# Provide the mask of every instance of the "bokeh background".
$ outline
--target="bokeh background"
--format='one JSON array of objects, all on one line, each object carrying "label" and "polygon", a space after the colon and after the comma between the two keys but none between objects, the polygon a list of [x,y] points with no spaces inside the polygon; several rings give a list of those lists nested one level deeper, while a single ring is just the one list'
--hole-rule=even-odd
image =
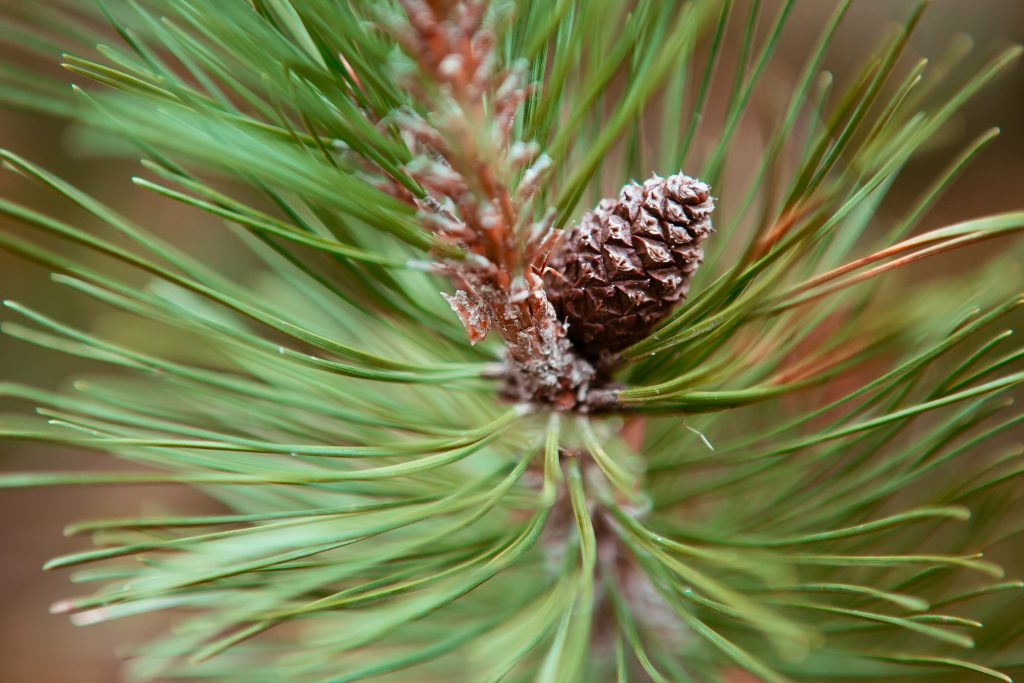
[{"label": "bokeh background", "polygon": [[[49,604],[83,591],[69,582],[67,572],[43,573],[40,567],[47,558],[86,547],[87,539],[63,537],[62,526],[76,519],[138,514],[142,512],[211,510],[212,504],[197,493],[181,487],[150,487],[129,489],[93,488],[0,492],[0,683],[110,683],[119,680],[120,659],[132,644],[167,626],[166,617],[143,617],[90,627],[75,627],[63,616],[48,614]],[[1024,68],[1019,68],[975,99],[936,144],[906,169],[891,206],[911,201],[942,164],[973,136],[992,125],[1002,126],[1003,134],[965,173],[924,222],[928,229],[980,214],[1024,208]],[[139,170],[135,162],[76,153],[68,123],[40,115],[0,106],[0,147],[13,150],[117,206],[119,210],[228,270],[237,267],[223,232],[212,220],[133,188],[128,179]],[[974,39],[974,56],[989,54],[1011,42],[1024,42],[1024,0],[935,0],[911,42],[907,59],[941,55],[953,40]],[[0,252],[0,297],[28,302],[63,321],[94,328],[108,323],[103,312],[49,285],[48,274]],[[906,15],[910,0],[857,0],[838,35],[826,63],[840,83],[879,39],[886,26]],[[55,387],[99,368],[0,336],[0,380]],[[784,97],[818,31],[835,6],[833,0],[799,0],[777,56],[766,75]],[[101,455],[0,441],[0,470],[109,469],[113,464]],[[53,195],[9,172],[0,172],[0,195],[60,215],[69,209],[53,203]],[[25,64],[29,57],[4,45],[4,27],[0,24],[0,60]],[[46,64],[33,57],[33,68],[70,81],[70,75],[60,71],[58,53]],[[921,278],[956,265],[955,259],[939,260],[915,271]],[[27,2],[46,4],[59,0],[0,0],[0,8]],[[26,407],[0,400],[0,412],[9,413]],[[966,252],[968,258],[985,258],[991,247]],[[0,218],[0,231],[19,230]]]}]

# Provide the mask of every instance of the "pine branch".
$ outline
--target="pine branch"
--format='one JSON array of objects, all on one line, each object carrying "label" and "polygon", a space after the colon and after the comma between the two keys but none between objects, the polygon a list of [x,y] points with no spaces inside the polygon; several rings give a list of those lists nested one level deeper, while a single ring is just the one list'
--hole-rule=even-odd
[{"label": "pine branch", "polygon": [[[62,50],[73,90],[11,64],[0,68],[0,98],[11,105],[78,120],[73,143],[86,151],[142,157],[135,189],[187,207],[203,225],[228,227],[244,270],[228,274],[216,257],[207,262],[22,157],[3,151],[4,166],[73,206],[65,219],[0,199],[0,216],[29,232],[0,231],[0,247],[53,272],[54,288],[104,305],[113,324],[77,329],[28,304],[9,302],[4,332],[32,345],[113,366],[60,392],[0,383],[0,395],[36,408],[37,418],[0,423],[3,439],[102,451],[149,467],[145,472],[19,473],[0,476],[0,487],[188,484],[222,502],[225,512],[74,522],[67,533],[92,535],[97,547],[51,560],[96,590],[53,604],[79,625],[173,609],[186,623],[130,653],[128,675],[242,681],[736,680],[741,670],[761,681],[997,678],[1021,671],[1020,588],[1020,419],[1010,396],[1024,381],[1024,351],[1010,332],[1024,302],[1016,261],[1024,212],[1013,211],[922,230],[928,212],[999,132],[992,128],[968,143],[909,206],[893,206],[906,164],[940,135],[969,99],[1018,60],[1019,47],[1000,52],[958,83],[945,63],[907,62],[907,45],[927,3],[921,3],[849,80],[826,73],[836,33],[856,3],[838,2],[750,162],[741,133],[761,104],[777,46],[791,37],[792,1],[770,15],[755,1],[742,16],[733,2],[406,0],[393,1],[101,2],[94,11],[56,1],[3,9],[4,34],[40,64]],[[918,262],[997,238],[1006,256],[971,260],[969,272],[922,278]],[[167,337],[158,348],[124,330],[138,320]]]}]

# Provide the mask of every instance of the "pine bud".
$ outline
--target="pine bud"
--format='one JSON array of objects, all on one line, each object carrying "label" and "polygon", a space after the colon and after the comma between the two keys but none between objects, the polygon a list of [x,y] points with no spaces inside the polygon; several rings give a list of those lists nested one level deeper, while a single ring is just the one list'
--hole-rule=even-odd
[{"label": "pine bud", "polygon": [[714,206],[708,185],[680,173],[664,179],[656,176],[639,185],[626,185],[617,199],[602,199],[594,212],[588,212],[552,255],[544,274],[546,293],[560,319],[568,322],[568,335],[580,353],[605,370],[615,363],[617,352],[643,339],[687,295],[691,277],[703,260],[701,243],[713,229],[709,218]]}]

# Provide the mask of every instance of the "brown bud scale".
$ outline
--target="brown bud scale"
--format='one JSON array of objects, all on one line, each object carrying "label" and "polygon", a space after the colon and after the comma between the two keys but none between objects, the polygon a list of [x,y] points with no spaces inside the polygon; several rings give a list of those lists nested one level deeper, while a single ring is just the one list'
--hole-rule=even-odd
[{"label": "brown bud scale", "polygon": [[617,199],[602,199],[594,211],[588,212],[554,252],[544,273],[545,290],[559,318],[568,323],[568,335],[579,352],[604,370],[614,365],[618,352],[646,337],[688,293],[691,277],[703,260],[701,243],[713,230],[709,216],[714,208],[708,185],[680,173],[666,178],[653,177],[642,184],[624,186]]}]

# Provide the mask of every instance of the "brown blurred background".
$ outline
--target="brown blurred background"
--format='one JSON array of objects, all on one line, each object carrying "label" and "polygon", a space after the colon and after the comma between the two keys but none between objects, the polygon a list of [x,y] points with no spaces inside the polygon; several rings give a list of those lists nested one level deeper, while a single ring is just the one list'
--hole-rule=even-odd
[{"label": "brown blurred background", "polygon": [[[62,537],[61,526],[76,519],[137,514],[144,511],[205,509],[211,506],[200,495],[184,489],[151,487],[143,489],[88,488],[1,492],[0,502],[0,683],[40,683],[44,682],[107,683],[119,680],[118,646],[144,638],[164,626],[162,617],[147,617],[82,628],[71,626],[66,617],[47,614],[49,603],[86,591],[69,583],[67,572],[43,573],[40,568],[46,559],[85,547],[86,539]],[[911,200],[948,158],[977,133],[994,124],[1003,127],[1003,135],[969,169],[926,220],[925,227],[934,227],[983,213],[1017,209],[1024,205],[1024,69],[1020,68],[975,99],[962,114],[941,148],[928,151],[908,168],[899,183],[897,199]],[[217,227],[205,218],[153,199],[128,182],[139,166],[131,162],[76,157],[67,144],[67,124],[39,115],[0,107],[0,147],[12,149],[110,202],[122,212],[221,264],[227,259]],[[910,56],[939,56],[956,33],[967,33],[975,40],[975,55],[987,55],[1010,42],[1024,42],[1024,2],[1020,0],[936,0],[911,43]],[[47,274],[0,252],[0,297],[29,303],[62,321],[84,325],[94,324],[98,310],[50,285]],[[908,0],[859,0],[840,31],[825,65],[840,81],[876,43],[886,23],[903,17],[912,3]],[[95,367],[0,336],[0,381],[22,382],[57,388],[73,374],[97,371]],[[797,72],[806,53],[835,4],[832,0],[806,0],[799,2],[776,59],[766,76],[785,88]],[[0,443],[0,470],[106,469],[115,465],[100,455]],[[7,172],[0,172],[0,195],[59,214],[68,210],[43,190]],[[0,47],[0,58],[24,61],[24,56]],[[26,408],[0,400],[0,413]],[[63,79],[61,70],[41,64],[37,66]],[[0,231],[18,229],[0,218]],[[0,4],[16,4],[27,0],[0,0]]]}]

